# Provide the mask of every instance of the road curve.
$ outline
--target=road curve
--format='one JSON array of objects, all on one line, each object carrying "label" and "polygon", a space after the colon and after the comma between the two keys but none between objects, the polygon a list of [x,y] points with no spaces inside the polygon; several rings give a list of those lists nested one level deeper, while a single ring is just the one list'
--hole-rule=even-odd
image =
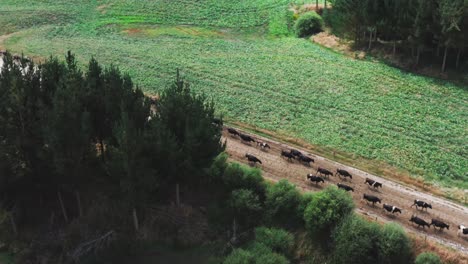
[{"label": "road curve", "polygon": [[[432,240],[461,251],[468,257],[468,236],[461,237],[457,236],[458,225],[463,224],[468,227],[468,208],[450,201],[417,190],[393,181],[376,176],[353,167],[348,166],[311,153],[302,148],[294,147],[315,160],[310,167],[304,165],[296,161],[290,162],[280,156],[281,149],[288,150],[292,147],[280,142],[242,131],[236,128],[240,132],[251,135],[257,140],[268,143],[272,148],[265,151],[258,147],[254,142],[250,145],[241,141],[239,137],[230,135],[225,128],[223,132],[223,138],[227,143],[226,151],[229,155],[229,160],[249,164],[244,154],[249,153],[255,155],[263,162],[256,166],[262,169],[263,177],[273,181],[278,181],[285,178],[304,191],[318,191],[331,184],[343,183],[355,188],[351,193],[356,205],[356,211],[380,222],[396,222],[403,226],[407,232],[415,234],[426,239]],[[337,168],[348,170],[353,176],[352,180],[343,180],[336,176],[331,176],[325,180],[325,184],[316,185],[306,180],[306,174],[311,173],[315,174],[319,166],[335,172]],[[416,215],[430,223],[432,218],[440,219],[450,225],[450,229],[442,231],[436,230],[432,227],[428,229],[414,227],[409,220],[412,215]],[[394,216],[388,213],[383,209],[381,204],[369,205],[362,199],[364,193],[375,195],[382,199],[382,203],[394,205],[402,209],[403,213]],[[410,207],[415,199],[422,200],[432,204],[433,209],[426,212]],[[366,178],[370,178],[383,184],[383,188],[375,190],[364,183]]]}]

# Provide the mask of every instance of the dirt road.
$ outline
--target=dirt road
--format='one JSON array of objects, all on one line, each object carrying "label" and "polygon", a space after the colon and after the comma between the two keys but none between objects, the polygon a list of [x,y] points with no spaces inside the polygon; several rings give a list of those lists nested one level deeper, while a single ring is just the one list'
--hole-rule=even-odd
[{"label": "dirt road", "polygon": [[[399,223],[409,232],[438,242],[461,251],[468,255],[468,236],[461,237],[457,236],[458,225],[462,224],[468,227],[468,208],[449,201],[376,176],[365,172],[310,153],[303,149],[294,147],[315,160],[309,167],[296,161],[291,162],[281,157],[280,153],[282,149],[288,150],[292,147],[282,143],[247,133],[260,141],[267,142],[272,148],[264,151],[254,143],[250,145],[244,143],[237,137],[232,137],[224,129],[223,136],[227,141],[227,152],[232,160],[248,164],[245,153],[255,154],[263,163],[256,166],[262,169],[264,177],[275,182],[285,178],[304,191],[318,191],[331,184],[343,183],[355,188],[351,194],[357,207],[356,211],[377,220],[387,222],[393,221]],[[319,166],[335,172],[337,168],[345,169],[351,173],[354,178],[344,180],[335,175],[325,179],[325,183],[317,186],[306,179],[308,173],[315,173]],[[412,225],[409,220],[412,215],[416,215],[430,223],[433,218],[440,219],[450,225],[449,230],[445,229],[442,231],[436,230],[432,227],[424,229]],[[373,195],[382,199],[382,203],[394,205],[402,209],[402,214],[391,215],[382,209],[382,204],[368,205],[362,198],[364,193]],[[419,210],[414,207],[410,207],[415,199],[419,199],[431,204],[433,208],[426,211]],[[383,188],[377,190],[365,184],[366,177],[375,180],[383,184]]]}]

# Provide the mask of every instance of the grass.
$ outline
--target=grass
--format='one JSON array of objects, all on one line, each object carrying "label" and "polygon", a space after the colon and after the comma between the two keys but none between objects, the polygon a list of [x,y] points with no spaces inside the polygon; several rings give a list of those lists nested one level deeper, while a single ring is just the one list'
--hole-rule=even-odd
[{"label": "grass", "polygon": [[[9,21],[7,33],[19,31],[3,44],[13,51],[43,57],[53,54],[61,55],[70,48],[84,64],[92,55],[106,65],[115,64],[131,74],[138,85],[148,92],[156,93],[174,79],[175,68],[181,68],[186,79],[190,81],[195,91],[206,93],[214,99],[220,111],[229,119],[299,138],[312,144],[351,154],[357,159],[361,157],[385,163],[408,171],[415,177],[441,185],[468,189],[468,100],[466,88],[450,83],[406,73],[377,62],[353,60],[305,40],[291,37],[277,38],[268,34],[270,21],[276,25],[288,6],[289,0],[226,1],[216,0],[190,1],[186,0],[146,1],[126,0],[80,1],[70,7],[74,12],[67,12],[68,1],[24,1],[20,4],[10,0],[0,6],[0,20]],[[39,16],[34,26],[26,19],[36,13],[55,13],[57,18],[49,23]]]}]

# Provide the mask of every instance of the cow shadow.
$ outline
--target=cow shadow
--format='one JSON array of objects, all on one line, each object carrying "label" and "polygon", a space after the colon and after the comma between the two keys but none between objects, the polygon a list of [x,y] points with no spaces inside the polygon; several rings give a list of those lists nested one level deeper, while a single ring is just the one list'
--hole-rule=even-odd
[{"label": "cow shadow", "polygon": [[428,216],[426,215],[430,215],[430,212],[423,209],[419,209],[415,208],[416,215],[417,214],[422,214]]}]

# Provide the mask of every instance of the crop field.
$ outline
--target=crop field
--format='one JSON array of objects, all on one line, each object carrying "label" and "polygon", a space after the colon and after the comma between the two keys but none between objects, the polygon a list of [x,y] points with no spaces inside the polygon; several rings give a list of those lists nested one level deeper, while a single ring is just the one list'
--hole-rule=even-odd
[{"label": "crop field", "polygon": [[220,112],[230,119],[306,140],[313,144],[383,162],[408,171],[415,176],[443,185],[468,189],[468,88],[450,83],[410,74],[377,62],[351,59],[310,42],[306,39],[298,39],[292,36],[277,37],[270,34],[274,23],[285,26],[290,0],[252,0],[248,1],[206,0],[195,1],[179,0],[139,1],[135,0],[75,1],[22,1],[4,0],[0,6],[0,26],[0,35],[17,32],[0,44],[15,52],[44,58],[52,54],[62,56],[70,48],[84,64],[92,55],[105,65],[113,63],[134,77],[135,82],[146,91],[155,93],[173,80],[176,68],[180,68],[196,92],[202,92],[213,98]]}]

